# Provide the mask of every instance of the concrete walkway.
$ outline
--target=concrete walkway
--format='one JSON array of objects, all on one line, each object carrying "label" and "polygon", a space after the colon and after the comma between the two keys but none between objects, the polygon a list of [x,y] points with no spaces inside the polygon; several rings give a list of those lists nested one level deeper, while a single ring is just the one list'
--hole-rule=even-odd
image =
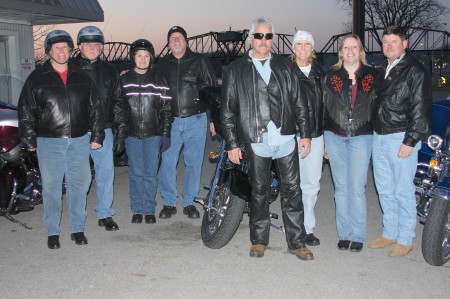
[{"label": "concrete walkway", "polygon": [[[88,246],[77,246],[70,239],[67,210],[63,212],[62,222],[61,249],[49,250],[46,244],[47,237],[43,225],[43,207],[38,205],[34,211],[18,214],[16,218],[33,226],[33,230],[27,230],[0,216],[0,272],[1,298],[260,298],[446,298],[450,292],[450,264],[440,267],[432,267],[425,262],[421,253],[421,238],[423,226],[418,223],[414,249],[409,256],[401,258],[388,258],[388,249],[375,250],[367,248],[367,241],[361,253],[337,251],[337,239],[334,214],[333,188],[328,167],[324,169],[317,208],[317,226],[315,233],[321,240],[321,246],[311,247],[316,259],[304,263],[288,253],[284,237],[278,230],[272,230],[270,244],[265,256],[259,259],[248,257],[248,251],[250,246],[248,220],[246,215],[232,241],[222,249],[212,251],[202,244],[200,233],[201,219],[189,220],[182,212],[182,207],[178,205],[178,213],[173,218],[165,220],[157,219],[157,224],[131,224],[128,190],[128,167],[116,168],[115,200],[116,220],[121,228],[117,232],[108,232],[97,226],[97,220],[93,210],[96,202],[94,186],[88,198],[88,217],[86,223],[86,235],[89,241]],[[373,184],[373,178],[369,176],[367,190],[368,222],[367,237],[368,241],[378,237],[381,229],[381,212]],[[214,167],[205,157],[202,183],[208,184]],[[218,148],[218,143],[208,141],[207,151]],[[278,199],[271,207],[274,212],[281,212]],[[183,168],[180,164],[179,169],[181,188]],[[158,194],[158,213],[163,205]],[[206,196],[206,191],[202,190],[200,196]]]}]

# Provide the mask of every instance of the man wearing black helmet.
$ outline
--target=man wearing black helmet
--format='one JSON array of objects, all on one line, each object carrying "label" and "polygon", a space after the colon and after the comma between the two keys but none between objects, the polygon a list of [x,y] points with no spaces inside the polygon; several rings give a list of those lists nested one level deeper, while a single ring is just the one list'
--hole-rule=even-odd
[{"label": "man wearing black helmet", "polygon": [[131,223],[141,223],[144,217],[146,223],[151,224],[156,222],[155,216],[157,181],[157,175],[160,153],[170,148],[170,131],[173,118],[171,114],[170,95],[167,81],[149,66],[154,62],[154,47],[150,41],[143,39],[138,39],[130,45],[130,60],[134,63],[134,68],[121,77],[124,96],[130,107],[130,112],[128,124],[128,136],[126,140],[129,168],[129,181],[130,207],[133,214]]},{"label": "man wearing black helmet", "polygon": [[163,153],[160,171],[160,193],[164,200],[163,207],[159,214],[159,218],[169,218],[177,212],[176,208],[178,195],[177,190],[177,165],[181,149],[183,146],[185,166],[184,185],[182,193],[183,199],[183,213],[190,218],[199,218],[199,213],[193,204],[200,190],[200,180],[206,139],[207,121],[206,108],[199,102],[199,91],[207,85],[216,86],[217,82],[212,66],[205,56],[193,52],[188,48],[186,31],[181,26],[174,26],[169,31],[167,37],[171,53],[158,61],[157,69],[168,82],[172,96],[172,113],[174,117],[171,132],[171,147]]},{"label": "man wearing black helmet", "polygon": [[47,246],[51,249],[60,248],[59,236],[62,205],[62,184],[65,177],[66,185],[66,197],[69,210],[70,220],[71,239],[78,245],[87,245],[87,239],[84,234],[84,227],[86,216],[86,196],[91,180],[89,161],[89,151],[101,148],[104,137],[103,122],[94,82],[90,78],[86,73],[69,61],[70,53],[74,47],[72,39],[68,33],[62,30],[56,30],[49,33],[45,40],[45,51],[49,58],[43,65],[32,72],[26,81],[19,99],[18,110],[20,133],[21,141],[29,151],[37,151],[43,188],[44,217],[48,238]]},{"label": "man wearing black helmet", "polygon": [[[104,38],[102,31],[94,26],[85,26],[78,32],[77,42],[80,52],[72,61],[85,70],[96,84],[98,92],[101,109],[105,122],[105,138],[102,149],[97,151],[91,151],[91,156],[94,162],[95,173],[96,191],[98,203],[95,209],[98,217],[98,225],[105,228],[108,231],[114,231],[120,229],[112,217],[116,213],[112,207],[113,197],[114,167],[114,163],[113,154],[120,155],[125,151],[126,125],[125,126],[128,106],[125,100],[121,97],[120,80],[117,70],[107,62],[100,59],[100,56],[103,50]],[[116,133],[113,138],[113,131]]]}]

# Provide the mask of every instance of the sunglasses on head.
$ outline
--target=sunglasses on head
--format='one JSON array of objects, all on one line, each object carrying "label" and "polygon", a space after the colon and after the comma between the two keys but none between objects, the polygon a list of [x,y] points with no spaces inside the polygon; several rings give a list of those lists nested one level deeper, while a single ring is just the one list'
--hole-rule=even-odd
[{"label": "sunglasses on head", "polygon": [[271,40],[273,38],[274,34],[272,33],[253,33],[253,35],[254,39],[261,40],[264,38],[266,38],[266,40]]}]

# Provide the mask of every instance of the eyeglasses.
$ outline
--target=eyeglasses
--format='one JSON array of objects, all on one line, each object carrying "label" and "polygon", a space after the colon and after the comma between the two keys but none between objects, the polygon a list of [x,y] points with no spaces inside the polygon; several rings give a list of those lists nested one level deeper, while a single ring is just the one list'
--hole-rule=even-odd
[{"label": "eyeglasses", "polygon": [[273,38],[274,34],[272,33],[253,33],[253,35],[254,39],[261,40],[264,38],[267,40],[271,40]]}]

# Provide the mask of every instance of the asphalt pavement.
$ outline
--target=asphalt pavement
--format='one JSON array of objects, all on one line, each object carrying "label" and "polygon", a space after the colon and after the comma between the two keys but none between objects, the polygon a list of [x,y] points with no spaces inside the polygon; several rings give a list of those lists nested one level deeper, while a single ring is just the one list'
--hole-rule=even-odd
[{"label": "asphalt pavement", "polygon": [[[98,226],[94,209],[96,202],[94,184],[88,198],[88,214],[85,231],[89,244],[85,246],[76,245],[70,238],[67,210],[64,206],[62,221],[61,248],[56,250],[47,249],[47,238],[43,223],[43,206],[37,206],[34,211],[17,214],[15,218],[32,226],[33,230],[28,230],[0,216],[0,298],[260,298],[446,298],[450,292],[450,263],[439,268],[428,265],[422,257],[421,246],[422,224],[417,225],[413,251],[406,257],[394,258],[388,257],[389,248],[374,250],[367,247],[368,242],[378,237],[381,230],[381,211],[370,172],[367,187],[367,239],[363,251],[358,253],[338,250],[332,184],[329,168],[325,167],[321,182],[321,189],[316,207],[317,226],[314,232],[321,242],[320,246],[310,247],[316,259],[312,261],[301,261],[288,252],[284,236],[279,230],[271,229],[270,242],[264,258],[252,258],[247,254],[250,248],[248,218],[246,214],[234,238],[228,245],[218,250],[208,249],[203,245],[200,234],[201,219],[188,219],[182,212],[181,202],[178,206],[178,213],[170,219],[158,219],[156,224],[132,224],[128,191],[128,167],[116,167],[114,207],[116,211],[114,218],[120,226],[120,231],[109,232]],[[205,155],[202,183],[208,184],[212,174],[214,165],[209,163]],[[179,164],[179,191],[183,182],[184,167],[182,158]],[[208,140],[207,151],[218,148],[219,142]],[[271,206],[272,211],[280,214],[280,203],[278,199]],[[158,193],[157,213],[162,207],[162,201]],[[205,198],[207,191],[202,189],[200,196]],[[275,224],[281,225],[281,220],[274,220]]]}]

